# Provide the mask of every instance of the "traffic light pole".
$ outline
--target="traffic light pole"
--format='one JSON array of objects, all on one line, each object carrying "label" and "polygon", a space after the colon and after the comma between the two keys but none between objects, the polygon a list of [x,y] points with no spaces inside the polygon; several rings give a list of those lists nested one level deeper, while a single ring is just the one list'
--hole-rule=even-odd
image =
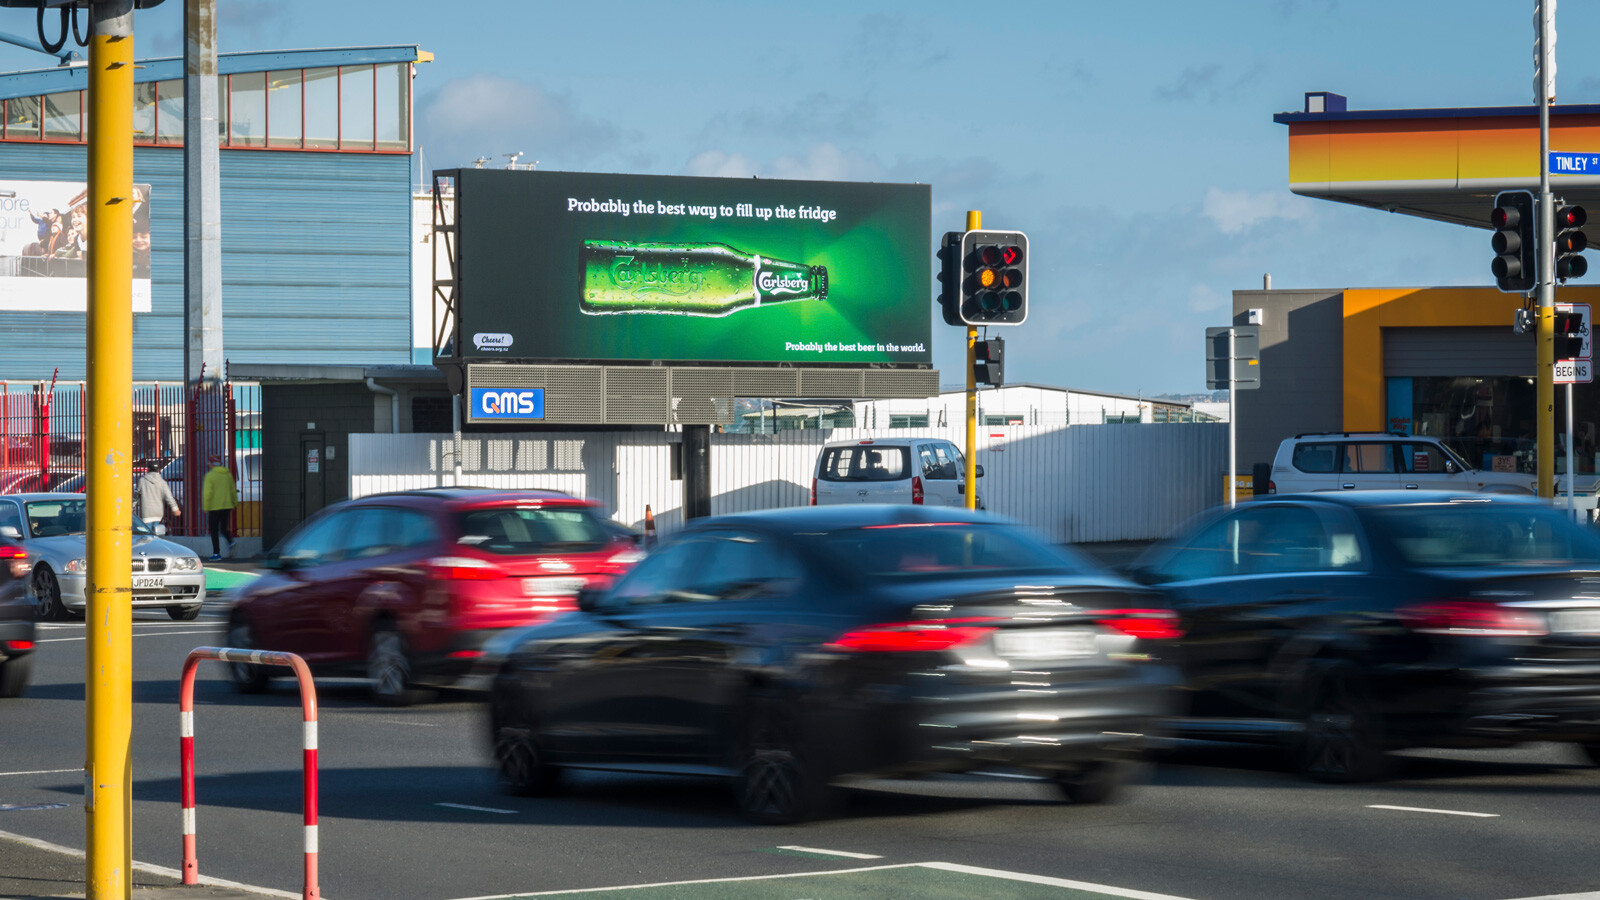
[{"label": "traffic light pole", "polygon": [[134,36],[134,0],[92,0],[89,6],[90,31],[88,73],[88,213],[89,217],[87,353],[89,420],[85,458],[87,479],[88,571],[86,629],[86,893],[89,900],[112,900],[131,896],[131,736],[132,692],[131,549],[132,543],[131,414],[127,400],[132,388],[132,231]]},{"label": "traffic light pole", "polygon": [[1549,170],[1549,109],[1552,91],[1554,47],[1546,44],[1553,31],[1553,0],[1538,3],[1536,92],[1539,105],[1540,135],[1540,187],[1538,201],[1538,312],[1536,330],[1536,445],[1537,490],[1540,497],[1554,498],[1554,465],[1555,449],[1553,404],[1554,398],[1554,213]]},{"label": "traffic light pole", "polygon": [[[966,330],[966,430],[965,479],[964,502],[967,510],[976,509],[976,422],[977,406],[976,355],[977,327],[969,324]],[[981,211],[968,210],[965,230],[970,231],[981,229]]]}]

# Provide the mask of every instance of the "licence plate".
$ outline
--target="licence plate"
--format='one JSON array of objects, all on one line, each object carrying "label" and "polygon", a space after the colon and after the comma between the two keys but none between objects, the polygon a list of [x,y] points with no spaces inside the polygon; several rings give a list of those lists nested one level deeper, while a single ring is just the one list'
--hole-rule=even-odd
[{"label": "licence plate", "polygon": [[1089,656],[1095,653],[1094,634],[1085,630],[1057,629],[1023,629],[1001,631],[994,635],[993,642],[996,654],[1003,658],[1018,660],[1059,659]]},{"label": "licence plate", "polygon": [[1578,609],[1574,610],[1557,610],[1549,614],[1550,629],[1553,633],[1568,634],[1600,634],[1600,609]]},{"label": "licence plate", "polygon": [[132,588],[162,588],[165,584],[164,576],[134,575],[132,581]]},{"label": "licence plate", "polygon": [[585,584],[585,579],[570,577],[530,577],[523,579],[523,592],[525,596],[536,597],[565,596],[575,596]]}]

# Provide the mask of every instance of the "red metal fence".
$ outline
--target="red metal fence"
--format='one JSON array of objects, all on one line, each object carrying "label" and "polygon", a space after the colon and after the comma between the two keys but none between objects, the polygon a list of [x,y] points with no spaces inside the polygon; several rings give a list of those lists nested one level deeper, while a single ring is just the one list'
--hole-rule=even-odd
[{"label": "red metal fence", "polygon": [[[260,535],[260,385],[223,382],[214,388],[190,389],[179,383],[136,383],[131,396],[133,461],[136,472],[157,466],[180,504],[181,514],[163,519],[170,533],[195,536],[206,534],[206,518],[200,504],[200,487],[210,454],[222,455],[238,482],[240,498],[232,525],[235,535]],[[51,383],[0,382],[0,493],[86,490],[84,454],[87,422],[87,387],[83,382]]]}]

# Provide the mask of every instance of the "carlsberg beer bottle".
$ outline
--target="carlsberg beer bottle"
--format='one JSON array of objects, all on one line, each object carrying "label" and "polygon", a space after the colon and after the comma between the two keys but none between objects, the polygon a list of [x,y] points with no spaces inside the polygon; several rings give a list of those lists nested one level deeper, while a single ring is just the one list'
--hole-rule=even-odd
[{"label": "carlsberg beer bottle", "polygon": [[796,300],[825,299],[828,283],[826,267],[805,265],[743,252],[723,244],[690,242],[666,243],[603,241],[594,240],[583,243],[584,288],[580,306],[585,314],[655,313],[721,317],[756,306]]}]

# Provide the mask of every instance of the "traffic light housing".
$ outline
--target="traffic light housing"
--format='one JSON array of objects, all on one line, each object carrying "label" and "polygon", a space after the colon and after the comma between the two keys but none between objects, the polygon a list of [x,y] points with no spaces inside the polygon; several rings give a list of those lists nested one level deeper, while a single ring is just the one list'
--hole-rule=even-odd
[{"label": "traffic light housing", "polygon": [[1020,325],[1027,318],[1028,260],[1028,239],[1024,233],[1011,231],[973,230],[962,233],[960,247],[961,272],[958,313],[960,322],[969,325]]},{"label": "traffic light housing", "polygon": [[1582,254],[1587,245],[1587,239],[1583,229],[1586,219],[1584,207],[1572,205],[1559,205],[1556,210],[1554,239],[1555,245],[1555,276],[1561,280],[1581,277],[1587,273],[1587,260]]},{"label": "traffic light housing", "polygon": [[1583,310],[1564,310],[1559,308],[1554,311],[1554,359],[1558,361],[1576,360],[1583,358],[1583,345],[1588,332],[1589,323]]},{"label": "traffic light housing", "polygon": [[993,338],[974,342],[974,370],[976,383],[998,387],[1003,386],[1004,380],[1003,366],[1004,352],[1003,339]]},{"label": "traffic light housing", "polygon": [[961,298],[960,294],[962,278],[961,252],[962,232],[945,232],[937,256],[940,264],[938,301],[945,323],[952,326],[960,326],[964,324],[959,313]]},{"label": "traffic light housing", "polygon": [[1496,277],[1499,290],[1511,293],[1525,293],[1533,290],[1537,284],[1536,237],[1536,220],[1533,194],[1528,191],[1505,191],[1497,194],[1490,221],[1494,231],[1491,244],[1496,255],[1491,264],[1491,270]]}]

